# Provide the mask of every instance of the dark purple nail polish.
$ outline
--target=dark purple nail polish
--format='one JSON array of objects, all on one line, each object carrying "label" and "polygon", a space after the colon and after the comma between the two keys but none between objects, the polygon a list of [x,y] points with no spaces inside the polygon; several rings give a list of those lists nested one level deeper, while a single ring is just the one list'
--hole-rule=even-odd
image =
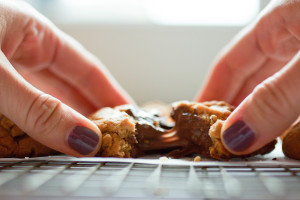
[{"label": "dark purple nail polish", "polygon": [[223,139],[227,146],[232,150],[237,152],[241,152],[245,150],[250,147],[253,143],[255,139],[255,134],[252,129],[249,128],[247,124],[243,121],[242,120],[238,120],[227,129],[225,130],[223,135]]},{"label": "dark purple nail polish", "polygon": [[79,153],[83,155],[86,155],[90,153],[95,150],[99,141],[99,137],[98,134],[93,131],[92,130],[85,127],[80,126],[76,126],[71,132],[68,137],[68,143],[70,147]]}]

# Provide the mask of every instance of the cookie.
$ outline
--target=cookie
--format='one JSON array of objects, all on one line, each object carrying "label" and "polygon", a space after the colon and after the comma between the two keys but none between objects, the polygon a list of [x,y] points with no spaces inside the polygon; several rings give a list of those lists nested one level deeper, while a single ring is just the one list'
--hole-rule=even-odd
[{"label": "cookie", "polygon": [[0,114],[0,157],[27,157],[46,156],[58,154],[59,153],[41,144],[30,137],[14,124],[11,120],[4,116],[5,115]]},{"label": "cookie", "polygon": [[104,108],[93,114],[90,118],[98,127],[102,133],[102,143],[101,148],[99,152],[96,156],[109,157],[136,157],[134,149],[134,144],[137,143],[135,135],[135,120],[131,117],[125,112],[121,111],[117,108]]},{"label": "cookie", "polygon": [[290,158],[300,160],[300,122],[298,118],[298,122],[293,125],[284,135],[282,141],[282,148],[284,155]]},{"label": "cookie", "polygon": [[[218,159],[230,159],[238,156],[232,154],[225,149],[221,141],[220,133],[224,122],[235,108],[230,105],[220,101],[212,101],[200,103],[183,101],[174,103],[169,117],[159,115],[159,113],[146,111],[136,106],[130,105],[119,106],[114,108],[105,108],[92,115],[90,119],[96,123],[103,135],[103,143],[98,156],[119,157],[135,157],[151,153],[164,153],[168,156],[176,158],[184,157],[196,153],[202,156]],[[275,148],[276,140],[272,142],[259,150],[249,155],[244,155],[243,157],[269,153]]]}]

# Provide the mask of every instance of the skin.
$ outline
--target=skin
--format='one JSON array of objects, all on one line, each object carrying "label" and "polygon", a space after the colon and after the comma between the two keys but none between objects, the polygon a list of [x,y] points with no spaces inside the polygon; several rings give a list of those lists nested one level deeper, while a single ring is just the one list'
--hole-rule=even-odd
[{"label": "skin", "polygon": [[269,5],[262,11],[255,21],[243,30],[232,41],[220,54],[212,68],[210,73],[202,89],[196,99],[197,101],[218,100],[223,100],[237,106],[236,109],[226,121],[222,130],[222,136],[226,129],[238,120],[243,120],[253,131],[255,135],[255,139],[252,145],[247,149],[241,152],[232,151],[224,142],[225,147],[231,152],[239,155],[251,153],[269,142],[273,140],[281,134],[296,120],[300,113],[300,55],[299,51],[300,47],[300,0],[280,0],[278,1],[271,1]]},{"label": "skin", "polygon": [[63,153],[75,156],[82,156],[68,146],[67,141],[68,135],[75,126],[83,126],[92,130],[98,134],[100,138],[99,144],[92,153],[84,156],[92,156],[99,150],[101,142],[101,133],[97,127],[89,120],[85,117],[100,108],[106,106],[114,106],[133,102],[129,95],[121,88],[102,63],[72,38],[61,31],[56,27],[47,19],[27,4],[23,2],[2,0],[0,2],[0,43],[1,47],[0,56],[0,112],[7,116],[32,137],[43,144]]}]

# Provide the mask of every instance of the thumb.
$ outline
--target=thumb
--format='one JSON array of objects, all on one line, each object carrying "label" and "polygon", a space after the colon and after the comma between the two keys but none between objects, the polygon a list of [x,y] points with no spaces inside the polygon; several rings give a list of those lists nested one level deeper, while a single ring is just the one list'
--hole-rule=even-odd
[{"label": "thumb", "polygon": [[283,133],[286,129],[290,127],[300,114],[300,77],[300,56],[299,52],[284,68],[257,86],[254,90],[236,109],[229,117],[224,124],[222,131],[222,141],[225,147],[232,153],[238,155],[247,154],[251,153],[267,144]]},{"label": "thumb", "polygon": [[2,52],[0,52],[0,113],[4,114],[13,121],[24,131],[30,136],[41,143],[51,148],[63,153],[79,157],[80,156],[92,156],[96,154],[100,147],[101,141],[101,133],[97,127],[89,120],[57,99],[38,90],[23,79],[15,70],[11,65]]}]

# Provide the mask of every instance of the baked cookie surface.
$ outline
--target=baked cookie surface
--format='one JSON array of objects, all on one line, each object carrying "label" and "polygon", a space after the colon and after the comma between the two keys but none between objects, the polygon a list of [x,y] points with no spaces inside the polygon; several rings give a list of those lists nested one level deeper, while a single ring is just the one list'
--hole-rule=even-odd
[{"label": "baked cookie surface", "polygon": [[300,160],[300,122],[298,118],[298,122],[295,123],[284,135],[282,141],[282,148],[284,155],[290,158]]},{"label": "baked cookie surface", "polygon": [[[98,156],[119,157],[135,157],[150,153],[164,153],[168,156],[175,158],[181,158],[196,153],[202,156],[218,159],[228,159],[242,156],[236,156],[227,151],[222,144],[220,135],[224,120],[230,115],[234,108],[224,102],[214,101],[199,103],[184,101],[173,103],[170,116],[160,116],[159,113],[146,111],[138,107],[131,105],[120,106],[113,108],[105,108],[92,115],[90,119],[96,123],[103,135],[103,144]],[[268,153],[274,149],[277,140],[275,140],[265,146],[252,154],[243,156],[244,157]]]},{"label": "baked cookie surface", "polygon": [[135,136],[135,120],[126,113],[121,111],[117,108],[104,108],[93,114],[90,118],[98,127],[102,133],[102,145],[100,151],[96,156],[113,157],[133,157],[134,155],[133,146],[134,148],[134,143],[137,143]]},{"label": "baked cookie surface", "polygon": [[46,156],[58,154],[60,152],[58,152],[47,147],[41,144],[30,137],[19,128],[10,120],[6,117],[4,115],[0,114],[0,157],[27,157]]}]

